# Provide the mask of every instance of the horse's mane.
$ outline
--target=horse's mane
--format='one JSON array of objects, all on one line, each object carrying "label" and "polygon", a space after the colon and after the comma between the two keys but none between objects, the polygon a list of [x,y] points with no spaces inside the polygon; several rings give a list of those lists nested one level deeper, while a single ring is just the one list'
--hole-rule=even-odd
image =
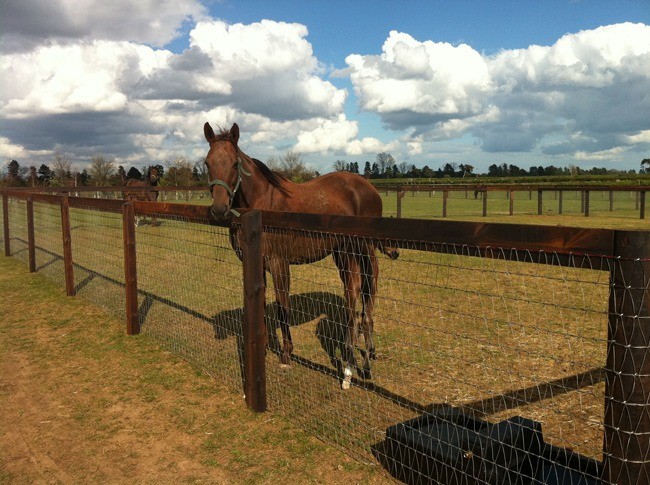
[{"label": "horse's mane", "polygon": [[284,175],[272,170],[260,160],[250,157],[242,152],[229,130],[224,130],[219,127],[219,134],[216,134],[213,140],[216,141],[231,141],[239,153],[254,163],[268,182],[285,196],[289,198],[289,194],[285,186],[285,185],[288,180]]},{"label": "horse's mane", "polygon": [[271,185],[281,192],[284,196],[289,197],[289,195],[285,185],[288,180],[285,176],[277,172],[273,171],[261,161],[253,158],[249,157],[251,161],[253,161],[263,175]]}]

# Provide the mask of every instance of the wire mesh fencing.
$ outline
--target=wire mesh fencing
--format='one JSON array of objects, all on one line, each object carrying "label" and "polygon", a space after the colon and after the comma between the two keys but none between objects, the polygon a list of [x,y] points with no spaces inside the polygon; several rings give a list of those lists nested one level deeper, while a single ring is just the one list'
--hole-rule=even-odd
[{"label": "wire mesh fencing", "polygon": [[[257,282],[265,291],[262,324],[265,328],[265,390],[269,409],[368,464],[380,464],[406,482],[547,483],[603,483],[633,482],[646,476],[649,427],[647,420],[648,375],[646,357],[650,351],[650,266],[648,233],[586,230],[572,232],[557,228],[544,242],[518,234],[516,239],[538,249],[521,250],[512,245],[462,243],[454,231],[460,227],[467,235],[478,234],[488,226],[458,223],[446,235],[435,232],[450,226],[422,224],[417,233],[437,237],[429,240],[410,233],[417,225],[392,220],[390,236],[362,236],[365,222],[351,221],[355,230],[333,232],[307,218],[302,225],[267,223],[261,228],[259,256],[268,275]],[[76,293],[123,317],[128,306],[126,227],[133,224],[137,278],[137,318],[141,331],[239,393],[247,386],[246,290],[242,281],[242,262],[248,242],[237,219],[227,227],[210,225],[206,208],[164,204],[136,204],[135,214],[148,220],[136,227],[119,202],[107,206],[78,198],[69,210]],[[58,204],[34,202],[36,269],[61,280],[61,210]],[[26,260],[28,239],[27,206],[24,199],[9,197],[7,219],[13,256]],[[574,253],[551,249],[565,244],[588,248]],[[350,389],[345,387],[348,365],[352,372]],[[501,228],[483,238],[491,241]]]},{"label": "wire mesh fencing", "polygon": [[71,240],[73,251],[75,286],[76,293],[108,311],[119,318],[123,318],[125,305],[124,280],[124,258],[122,218],[119,212],[104,210],[91,206],[78,205],[70,208],[70,224]]},{"label": "wire mesh fencing", "polygon": [[35,243],[36,271],[40,272],[53,281],[61,286],[65,286],[61,221],[60,206],[54,204],[39,202],[34,202],[34,212],[33,212],[35,231]]},{"label": "wire mesh fencing", "polygon": [[156,214],[156,223],[139,227],[136,234],[137,248],[138,298],[140,324],[143,333],[153,338],[170,350],[184,357],[206,373],[213,376],[241,394],[242,384],[242,271],[240,262],[230,246],[228,229],[178,217]]},{"label": "wire mesh fencing", "polygon": [[9,198],[8,203],[8,219],[7,221],[9,229],[10,255],[22,261],[27,264],[28,260],[28,246],[27,223],[26,212],[27,214],[27,206],[26,201],[16,198]]},{"label": "wire mesh fencing", "polygon": [[[372,379],[364,379],[362,364],[366,351],[364,332],[360,330],[355,352],[359,371],[350,390],[341,391],[347,333],[352,332],[338,260],[359,254],[339,254],[353,247],[366,247],[369,241],[342,242],[339,237],[332,244],[339,257],[328,257],[311,265],[291,266],[291,330],[294,348],[293,366],[288,370],[279,366],[277,357],[268,355],[267,384],[270,407],[292,419],[297,419],[319,435],[326,435],[342,448],[368,462],[389,460],[382,450],[387,428],[420,416],[455,416],[441,420],[449,426],[462,418],[489,427],[518,415],[542,426],[544,442],[594,461],[601,460],[603,437],[604,371],[607,349],[608,301],[611,260],[605,257],[579,256],[560,266],[560,257],[552,252],[508,261],[505,252],[495,249],[487,258],[475,247],[395,241],[402,249],[397,261],[380,256],[377,294],[374,309],[374,342],[377,360],[372,360]],[[299,237],[302,249],[312,240],[313,248],[303,250],[309,260],[321,256],[324,234],[273,228],[268,229],[268,236],[281,245]],[[273,250],[278,257],[296,258],[295,247]],[[461,455],[470,452],[458,443],[447,443]],[[271,318],[271,340],[279,324],[277,316]],[[523,480],[533,479],[532,471],[523,471]],[[277,288],[270,281],[267,300]],[[585,471],[597,480],[597,468]],[[542,258],[547,264],[531,264]],[[355,312],[364,311],[358,301]]]}]

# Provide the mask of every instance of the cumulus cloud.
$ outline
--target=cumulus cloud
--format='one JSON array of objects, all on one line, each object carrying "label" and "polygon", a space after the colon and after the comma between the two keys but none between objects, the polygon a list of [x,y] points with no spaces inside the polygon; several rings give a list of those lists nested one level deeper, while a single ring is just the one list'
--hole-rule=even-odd
[{"label": "cumulus cloud", "polygon": [[135,42],[161,47],[177,37],[184,23],[194,19],[203,19],[206,15],[206,8],[197,0],[113,0],[109,3],[98,0],[4,0],[2,8],[2,34],[0,38],[4,51],[27,51],[44,42],[51,41],[76,41],[80,39],[91,39]]},{"label": "cumulus cloud", "polygon": [[525,49],[505,50],[493,56],[484,56],[465,44],[456,46],[428,41],[421,42],[404,33],[391,32],[382,49],[382,55],[348,55],[346,72],[350,77],[362,109],[377,113],[386,125],[395,129],[415,128],[415,137],[425,134],[432,139],[454,138],[469,133],[478,138],[484,151],[528,151],[538,148],[547,154],[610,153],[618,147],[638,143],[650,127],[650,25],[625,23],[565,35],[551,46],[531,46]]},{"label": "cumulus cloud", "polygon": [[[356,124],[346,121],[343,111],[347,93],[321,77],[322,69],[306,37],[309,31],[302,25],[266,20],[251,24],[230,24],[217,20],[198,21],[189,34],[189,48],[178,54],[165,49],[157,49],[132,41],[78,39],[74,42],[63,42],[58,37],[25,52],[7,52],[0,56],[0,67],[4,73],[0,95],[0,116],[9,122],[4,134],[19,147],[36,151],[56,143],[81,156],[96,149],[104,153],[120,153],[130,157],[158,157],[166,150],[198,152],[204,150],[201,127],[206,120],[227,127],[236,120],[245,132],[254,132],[253,141],[269,143],[301,135],[299,146],[304,153],[346,149],[342,141],[351,142],[358,131]],[[333,137],[329,145],[305,131],[318,126]]]},{"label": "cumulus cloud", "polygon": [[467,45],[453,46],[447,43],[436,43],[431,41],[419,42],[407,34],[392,31],[382,48],[383,54],[376,56],[349,55],[345,60],[361,107],[365,110],[378,112],[390,127],[397,129],[440,123],[452,119],[461,119],[479,114],[486,109],[485,99],[492,89],[486,60],[477,52]]},{"label": "cumulus cloud", "polygon": [[3,92],[0,96],[0,105],[5,116],[10,119],[38,115],[93,111],[106,112],[121,111],[127,107],[130,81],[145,76],[168,61],[170,53],[128,43],[119,43],[107,41],[97,41],[73,45],[53,45],[40,47],[29,53],[11,54],[0,57],[0,67],[5,75],[3,81]]},{"label": "cumulus cloud", "polygon": [[394,145],[390,146],[373,137],[365,137],[357,140],[358,130],[358,125],[356,121],[347,120],[342,113],[336,120],[318,120],[311,126],[306,126],[297,136],[297,142],[294,148],[297,152],[304,154],[309,153],[324,153],[332,152],[347,155],[362,155],[366,153],[376,153],[396,147]]},{"label": "cumulus cloud", "polygon": [[[376,113],[396,138],[392,141],[360,136],[359,124],[345,115],[348,92],[336,86],[314,54],[306,25],[268,20],[238,25],[210,18],[199,0],[117,0],[109,3],[92,0],[6,0],[2,6],[0,102],[0,146],[5,156],[46,160],[54,150],[66,152],[75,160],[88,160],[97,153],[143,163],[164,159],[169,152],[198,156],[206,152],[201,127],[206,120],[225,129],[237,121],[250,154],[263,158],[291,148],[301,153],[358,157],[385,151],[408,157],[426,157],[433,142],[474,136],[483,152],[536,150],[554,157],[568,153],[581,160],[596,160],[650,147],[650,27],[642,24],[618,24],[566,35],[550,46],[534,46],[485,56],[469,45],[417,40],[405,32],[391,32],[377,55],[348,55],[346,68],[333,73],[334,77],[349,76],[361,110]],[[169,43],[179,35],[186,36],[187,48],[180,53]]]}]

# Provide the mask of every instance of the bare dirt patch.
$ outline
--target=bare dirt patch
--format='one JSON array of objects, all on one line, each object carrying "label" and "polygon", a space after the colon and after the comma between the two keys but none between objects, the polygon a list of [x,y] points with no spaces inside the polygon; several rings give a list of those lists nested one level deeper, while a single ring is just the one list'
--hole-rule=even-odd
[{"label": "bare dirt patch", "polygon": [[0,259],[0,482],[7,483],[179,483],[275,483],[290,479],[294,483],[380,483],[392,481],[376,467],[362,465],[305,433],[272,413],[254,414],[245,409],[241,395],[234,394],[177,357],[161,349],[145,337],[127,337],[120,322],[83,300],[65,297],[61,289],[38,275],[29,275],[23,264],[8,258]]}]

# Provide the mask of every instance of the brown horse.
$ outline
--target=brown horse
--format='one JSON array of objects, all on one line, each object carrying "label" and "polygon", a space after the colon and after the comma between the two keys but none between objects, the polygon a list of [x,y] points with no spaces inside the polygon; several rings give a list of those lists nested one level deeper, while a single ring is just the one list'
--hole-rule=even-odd
[{"label": "brown horse", "polygon": [[[158,168],[154,166],[147,167],[146,177],[142,180],[137,178],[123,178],[123,184],[127,187],[154,187],[158,185],[159,177],[159,172]],[[158,200],[158,191],[152,190],[135,190],[131,191],[125,190],[123,193],[123,198],[127,200],[154,201]],[[147,223],[146,218],[141,219],[136,216],[136,226]],[[158,224],[156,217],[152,216],[151,226],[157,226]]]},{"label": "brown horse", "polygon": [[[205,160],[209,174],[212,203],[211,212],[214,217],[220,219],[237,212],[232,208],[237,207],[263,210],[380,217],[382,213],[382,200],[376,189],[363,177],[347,172],[330,173],[301,184],[295,183],[272,171],[263,163],[244,154],[238,147],[239,127],[235,123],[230,130],[215,134],[208,122],[204,124],[204,135],[211,146]],[[352,373],[352,367],[356,367],[354,351],[357,337],[363,332],[365,344],[363,369],[357,368],[359,376],[370,379],[370,358],[376,358],[373,340],[373,314],[379,270],[374,243],[361,239],[277,231],[264,233],[262,243],[265,271],[270,272],[274,283],[278,317],[283,339],[280,362],[289,365],[293,346],[289,325],[290,317],[289,293],[290,287],[290,264],[303,264],[315,262],[332,254],[344,286],[347,317],[347,323],[342,388],[349,389]],[[231,229],[231,245],[240,256],[240,230]],[[399,255],[396,249],[377,247],[392,259]],[[357,316],[356,307],[361,296],[362,312]]]}]

